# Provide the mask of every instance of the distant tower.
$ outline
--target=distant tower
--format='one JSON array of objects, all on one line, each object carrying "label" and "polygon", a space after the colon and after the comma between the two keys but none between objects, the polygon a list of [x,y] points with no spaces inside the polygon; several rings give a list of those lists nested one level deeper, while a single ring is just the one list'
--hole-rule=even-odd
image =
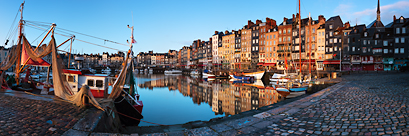
[{"label": "distant tower", "polygon": [[377,13],[377,19],[375,20],[380,21],[380,0],[378,0]]}]

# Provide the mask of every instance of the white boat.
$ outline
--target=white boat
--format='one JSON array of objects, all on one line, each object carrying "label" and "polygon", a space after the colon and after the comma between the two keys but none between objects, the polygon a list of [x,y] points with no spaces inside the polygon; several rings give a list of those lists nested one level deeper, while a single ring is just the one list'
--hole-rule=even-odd
[{"label": "white boat", "polygon": [[182,74],[182,71],[181,70],[177,70],[174,69],[170,70],[165,70],[164,73],[166,75],[171,75],[178,74]]},{"label": "white boat", "polygon": [[190,75],[193,76],[198,76],[199,74],[200,73],[196,70],[192,71],[191,71]]},{"label": "white boat", "polygon": [[101,73],[103,74],[107,74],[108,76],[111,72],[111,70],[108,66],[107,68],[102,70]]},{"label": "white boat", "polygon": [[212,74],[206,73],[202,73],[202,78],[216,78],[216,76]]},{"label": "white boat", "polygon": [[287,83],[289,79],[285,78],[286,76],[286,74],[282,74],[274,73],[272,77],[270,78],[271,84],[278,85],[282,85]]},{"label": "white boat", "polygon": [[243,72],[243,76],[250,77],[255,77],[253,78],[257,80],[261,80],[261,79],[264,75],[265,71],[256,71],[258,72],[244,73]]}]

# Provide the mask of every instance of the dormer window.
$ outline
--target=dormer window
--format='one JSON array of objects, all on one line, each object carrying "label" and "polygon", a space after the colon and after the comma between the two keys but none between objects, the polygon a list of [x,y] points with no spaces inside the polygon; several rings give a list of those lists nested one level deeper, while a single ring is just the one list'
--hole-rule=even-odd
[{"label": "dormer window", "polygon": [[377,34],[376,33],[375,38],[379,38],[379,34]]},{"label": "dormer window", "polygon": [[364,36],[367,37],[367,32],[366,33],[365,31]]},{"label": "dormer window", "polygon": [[404,23],[404,21],[402,17],[400,19],[400,23]]},{"label": "dormer window", "polygon": [[333,26],[331,25],[329,25],[329,29],[333,29]]}]

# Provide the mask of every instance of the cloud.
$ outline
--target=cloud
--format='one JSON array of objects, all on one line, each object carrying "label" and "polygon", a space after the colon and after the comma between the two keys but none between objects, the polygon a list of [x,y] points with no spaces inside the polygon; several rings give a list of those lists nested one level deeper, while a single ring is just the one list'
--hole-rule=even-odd
[{"label": "cloud", "polygon": [[[334,9],[334,13],[336,13],[340,14],[344,21],[345,20],[349,21],[359,24],[368,24],[374,20],[376,19],[376,14],[377,6],[374,7],[376,8],[370,9],[366,9],[359,11],[353,11],[353,7],[345,4],[341,4],[336,8]],[[392,21],[393,15],[396,15],[397,18],[401,16],[408,17],[409,17],[409,12],[407,9],[409,6],[409,1],[400,1],[387,5],[385,5],[380,7],[381,15],[381,19],[385,25]]]}]

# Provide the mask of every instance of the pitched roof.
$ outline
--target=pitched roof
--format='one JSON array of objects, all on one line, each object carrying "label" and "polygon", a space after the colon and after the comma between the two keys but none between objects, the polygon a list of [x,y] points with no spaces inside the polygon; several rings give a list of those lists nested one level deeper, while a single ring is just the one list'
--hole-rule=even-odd
[{"label": "pitched roof", "polygon": [[380,21],[375,20],[367,26],[367,28],[376,27],[384,27],[383,23]]}]

